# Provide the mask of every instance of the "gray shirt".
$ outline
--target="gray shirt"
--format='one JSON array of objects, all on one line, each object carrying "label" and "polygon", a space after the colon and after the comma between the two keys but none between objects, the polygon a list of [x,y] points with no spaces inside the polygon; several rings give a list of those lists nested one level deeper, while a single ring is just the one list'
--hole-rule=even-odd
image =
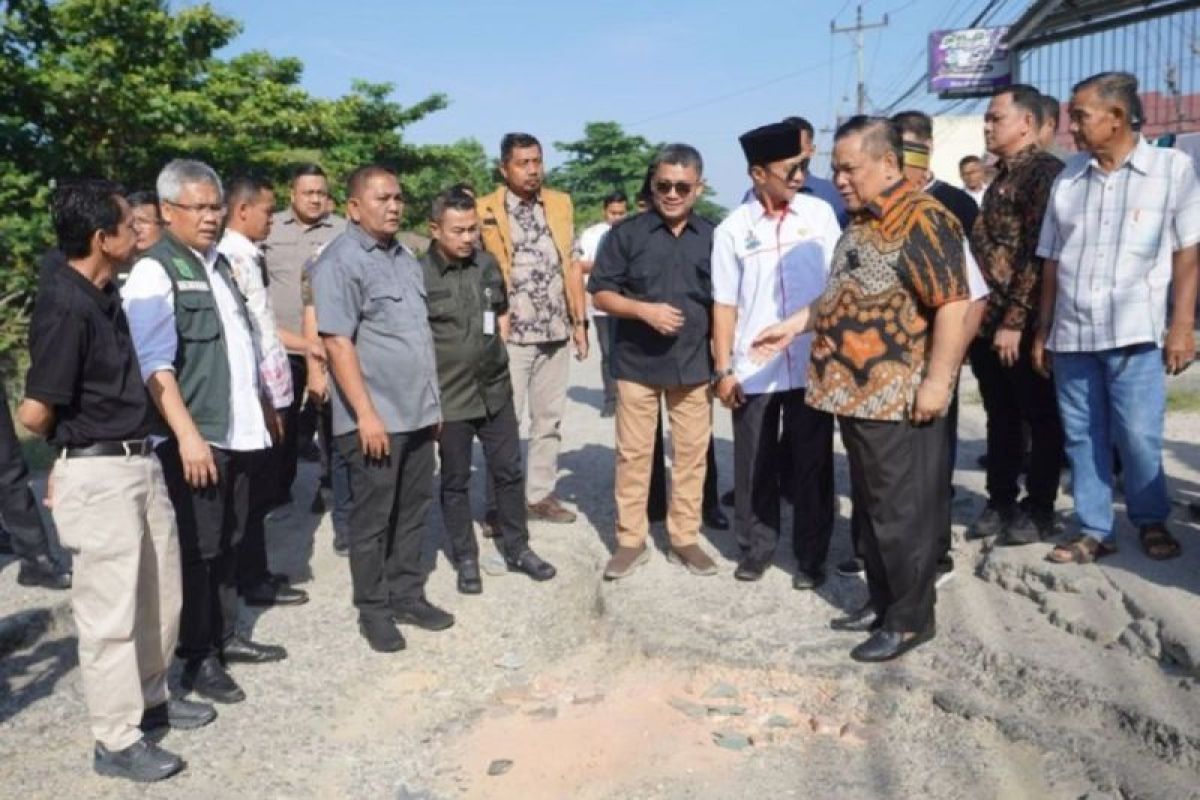
[{"label": "gray shirt", "polygon": [[304,265],[317,255],[320,250],[344,230],[346,223],[342,217],[330,214],[311,226],[297,219],[292,208],[274,214],[271,232],[263,246],[268,276],[267,287],[277,326],[296,334],[301,334],[303,311],[301,292],[301,281]]},{"label": "gray shirt", "polygon": [[[395,241],[385,247],[353,223],[323,250],[312,270],[311,283],[319,331],[323,334],[350,338],[354,343],[364,380],[373,403],[389,434],[411,432],[437,423],[441,416],[433,338],[429,327],[423,269],[406,249]],[[336,436],[357,430],[356,417],[335,381],[332,397],[333,432]]]}]

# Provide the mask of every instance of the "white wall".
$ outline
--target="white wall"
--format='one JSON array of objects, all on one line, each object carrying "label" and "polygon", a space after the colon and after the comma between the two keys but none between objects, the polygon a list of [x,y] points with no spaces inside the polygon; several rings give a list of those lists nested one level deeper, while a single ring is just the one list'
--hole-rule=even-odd
[{"label": "white wall", "polygon": [[983,116],[938,116],[933,118],[933,128],[934,140],[931,166],[935,176],[948,183],[961,188],[961,181],[959,177],[958,163],[964,156],[975,155],[986,159],[983,131]]}]

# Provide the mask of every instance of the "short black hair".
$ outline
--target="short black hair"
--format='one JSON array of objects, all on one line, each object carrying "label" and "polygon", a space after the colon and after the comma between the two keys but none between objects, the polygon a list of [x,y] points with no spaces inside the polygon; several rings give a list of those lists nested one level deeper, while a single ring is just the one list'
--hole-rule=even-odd
[{"label": "short black hair", "polygon": [[993,97],[999,97],[1005,95],[1011,96],[1014,105],[1033,116],[1035,128],[1040,128],[1043,120],[1042,99],[1041,93],[1031,85],[1018,83],[1000,88],[993,93]]},{"label": "short black hair", "polygon": [[793,126],[802,132],[807,132],[811,140],[815,138],[815,130],[812,124],[806,119],[800,116],[790,116],[783,119],[782,122]]},{"label": "short black hair", "polygon": [[113,181],[98,179],[85,179],[61,183],[55,189],[52,201],[51,216],[57,239],[58,248],[69,258],[85,258],[91,254],[91,239],[97,230],[115,234],[123,216],[120,200],[124,194],[123,188]]},{"label": "short black hair", "polygon": [[227,182],[225,200],[230,215],[238,204],[255,201],[263,191],[273,191],[272,184],[256,176],[242,175]]},{"label": "short black hair", "polygon": [[446,191],[454,191],[464,193],[474,198],[477,197],[477,192],[473,184],[467,181],[461,181],[449,187]]},{"label": "short black hair", "polygon": [[959,166],[960,171],[969,164],[974,163],[978,163],[982,165],[983,163],[982,159],[978,156],[974,155],[967,155],[960,159]]},{"label": "short black hair", "polygon": [[382,175],[387,175],[398,179],[397,172],[390,167],[382,164],[374,163],[358,167],[347,177],[347,199],[358,196],[370,179]]},{"label": "short black hair", "polygon": [[636,196],[638,201],[648,205],[652,202],[652,192],[651,185],[657,166],[656,162],[648,165],[648,166],[642,183]]},{"label": "short black hair", "polygon": [[1044,93],[1040,95],[1040,103],[1042,110],[1043,124],[1047,121],[1053,122],[1056,131],[1058,129],[1061,117],[1061,105],[1058,99],[1050,95]]},{"label": "short black hair", "polygon": [[503,135],[500,145],[500,153],[501,163],[506,163],[511,157],[513,150],[519,148],[526,148],[536,146],[541,152],[542,148],[540,141],[534,136],[528,133],[516,132],[511,132]]},{"label": "short black hair", "polygon": [[660,147],[653,158],[647,178],[647,186],[660,165],[680,166],[686,168],[693,168],[699,177],[703,175],[703,159],[699,151],[693,146],[683,143],[670,143]]},{"label": "short black hair", "polygon": [[305,162],[294,166],[291,177],[291,183],[294,184],[299,178],[309,176],[315,176],[327,179],[327,175],[320,165],[313,162]]},{"label": "short black hair", "polygon": [[454,210],[463,212],[472,211],[476,208],[476,198],[471,194],[463,190],[458,184],[443,191],[436,196],[431,204],[430,221],[439,223],[447,210]]},{"label": "short black hair", "polygon": [[126,197],[127,201],[131,207],[147,205],[159,206],[159,199],[157,193],[152,190],[138,190],[127,193]]},{"label": "short black hair", "polygon": [[902,138],[905,133],[912,135],[920,142],[933,142],[933,126],[932,119],[926,113],[916,110],[908,110],[894,115],[890,118],[893,125],[897,126]]},{"label": "short black hair", "polygon": [[894,155],[898,167],[902,167],[904,163],[902,138],[899,128],[886,117],[855,115],[839,126],[835,134],[835,142],[849,136],[858,134],[863,137],[863,150],[877,158],[882,158],[889,151]]},{"label": "short black hair", "polygon": [[602,208],[606,208],[610,205],[616,203],[621,203],[628,204],[628,198],[626,193],[622,190],[618,189],[610,192],[603,197],[602,202]]}]

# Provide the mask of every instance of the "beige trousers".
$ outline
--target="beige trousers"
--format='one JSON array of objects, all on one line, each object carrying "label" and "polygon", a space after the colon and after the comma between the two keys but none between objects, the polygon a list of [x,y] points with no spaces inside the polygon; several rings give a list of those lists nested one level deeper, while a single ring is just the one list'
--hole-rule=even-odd
[{"label": "beige trousers", "polygon": [[672,472],[667,525],[671,546],[680,547],[697,543],[701,519],[703,485],[706,471],[706,455],[711,432],[711,400],[707,383],[690,386],[659,387],[618,379],[616,417],[616,464],[615,485],[618,545],[640,548],[646,540],[649,530],[647,509],[655,432],[658,420],[660,395],[665,398],[669,422],[672,451]]},{"label": "beige trousers", "polygon": [[53,470],[54,519],[62,545],[73,554],[72,607],[79,640],[79,662],[93,737],[110,750],[120,750],[141,739],[140,723],[144,709],[167,701],[167,671],[177,639],[181,601],[180,555],[175,517],[158,459],[152,456],[60,458]]},{"label": "beige trousers", "polygon": [[510,374],[513,386],[514,409],[519,423],[523,420],[527,400],[529,409],[528,450],[525,489],[526,503],[533,504],[541,501],[554,492],[557,480],[558,459],[561,442],[560,427],[564,411],[569,372],[570,348],[566,341],[542,344],[526,345],[509,343],[507,347]]}]

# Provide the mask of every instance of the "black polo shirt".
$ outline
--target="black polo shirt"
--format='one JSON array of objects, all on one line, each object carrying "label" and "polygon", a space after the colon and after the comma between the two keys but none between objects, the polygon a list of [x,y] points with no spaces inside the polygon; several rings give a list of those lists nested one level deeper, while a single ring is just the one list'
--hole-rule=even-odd
[{"label": "black polo shirt", "polygon": [[29,335],[31,363],[26,379],[26,396],[53,407],[56,417],[49,441],[56,446],[87,446],[97,442],[141,439],[149,434],[155,413],[140,375],[138,363],[116,285],[111,281],[102,291],[64,262],[50,265],[43,271]]},{"label": "black polo shirt", "polygon": [[618,223],[604,236],[588,283],[588,292],[612,291],[638,301],[670,304],[684,313],[684,325],[675,336],[664,336],[639,320],[615,317],[611,364],[615,378],[659,386],[693,385],[710,381],[712,370],[710,344],[712,293],[710,260],[715,224],[693,213],[677,238],[658,213],[652,209]]},{"label": "black polo shirt", "polygon": [[969,236],[979,211],[979,207],[972,197],[962,190],[935,178],[925,189],[925,192],[935,198],[955,216],[963,227],[964,235]]}]

